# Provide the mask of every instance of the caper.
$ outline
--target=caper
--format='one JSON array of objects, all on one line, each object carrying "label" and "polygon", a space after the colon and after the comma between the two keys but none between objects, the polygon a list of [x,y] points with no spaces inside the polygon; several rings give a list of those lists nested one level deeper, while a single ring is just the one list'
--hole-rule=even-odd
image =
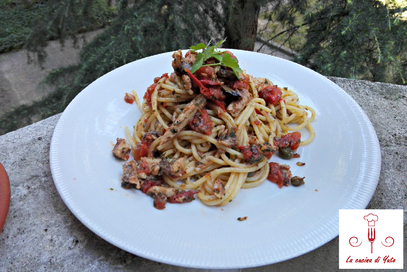
[{"label": "caper", "polygon": [[293,152],[291,148],[289,147],[284,147],[280,149],[279,150],[279,157],[281,157],[283,159],[291,159],[293,156]]},{"label": "caper", "polygon": [[291,178],[291,184],[295,187],[297,187],[302,185],[306,182],[304,182],[305,177],[304,177],[295,176]]}]

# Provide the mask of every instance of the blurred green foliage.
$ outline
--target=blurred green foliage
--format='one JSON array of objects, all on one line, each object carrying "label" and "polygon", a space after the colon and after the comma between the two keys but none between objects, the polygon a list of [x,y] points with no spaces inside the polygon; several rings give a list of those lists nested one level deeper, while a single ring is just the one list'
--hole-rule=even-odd
[{"label": "blurred green foliage", "polygon": [[[4,53],[13,50],[20,49],[30,42],[33,51],[39,47],[44,48],[46,45],[46,41],[70,36],[76,38],[78,33],[94,30],[108,25],[117,14],[115,8],[109,6],[106,1],[101,0],[79,1],[71,1],[69,5],[66,1],[55,1],[55,5],[50,1],[36,1],[22,0],[18,1],[4,0],[0,0],[0,53]],[[63,15],[71,17],[65,25]],[[50,26],[59,23],[62,28]],[[42,29],[41,33],[35,30]],[[46,55],[41,55],[42,59]],[[40,53],[44,53],[43,49]]]},{"label": "blurred green foliage", "polygon": [[31,28],[32,24],[35,20],[46,18],[47,14],[43,4],[39,4],[27,5],[5,0],[0,0],[0,53],[3,53],[23,47],[27,38],[30,34],[32,30]]},{"label": "blurred green foliage", "polygon": [[308,28],[306,36],[306,42],[300,51],[297,61],[325,75],[392,83],[401,84],[406,84],[407,76],[407,52],[406,48],[407,40],[407,22],[401,19],[401,14],[407,8],[390,8],[377,0],[351,1],[332,1],[323,1],[319,7],[307,14],[303,13]]},{"label": "blurred green foliage", "polygon": [[[75,40],[79,32],[88,30],[97,25],[108,25],[102,33],[81,50],[79,64],[53,71],[46,79],[46,83],[54,86],[56,91],[31,105],[20,107],[0,118],[0,134],[28,124],[35,118],[44,118],[63,111],[72,99],[89,84],[104,74],[122,65],[138,59],[163,52],[186,48],[197,43],[226,38],[234,43],[225,44],[225,47],[239,48],[239,41],[230,37],[247,37],[244,27],[238,20],[249,21],[244,15],[242,7],[254,6],[252,14],[257,14],[260,9],[260,25],[258,34],[270,40],[297,50],[296,61],[325,75],[402,84],[406,84],[407,76],[407,22],[402,20],[401,15],[407,8],[385,5],[377,0],[205,0],[196,1],[168,0],[119,0],[113,9],[107,2],[100,0],[49,0],[45,2],[46,14],[40,13],[29,31],[24,32],[26,47],[40,64],[46,56],[44,48],[48,40],[57,37],[64,39],[71,37]],[[38,3],[31,6],[42,5]]]},{"label": "blurred green foliage", "polygon": [[272,10],[262,16],[270,22],[272,31],[264,32],[267,38],[285,45],[296,50],[298,54],[295,61],[327,76],[333,76],[399,84],[406,84],[407,76],[407,52],[405,44],[407,44],[407,21],[401,16],[407,8],[395,5],[396,1],[386,1],[387,5],[377,0],[361,0],[357,1],[347,0],[327,0],[323,1],[307,0],[299,0],[294,3],[281,6],[280,10]]},{"label": "blurred green foliage", "polygon": [[[34,119],[42,119],[63,111],[72,99],[89,84],[104,74],[120,66],[137,59],[163,52],[185,48],[201,41],[209,41],[213,35],[222,36],[214,31],[209,32],[207,28],[201,26],[207,25],[207,16],[214,16],[218,14],[219,18],[223,18],[218,12],[212,8],[216,1],[196,2],[172,1],[150,1],[146,0],[131,4],[119,2],[118,8],[119,16],[98,36],[83,48],[80,54],[80,63],[53,71],[46,79],[46,83],[51,84],[55,87],[55,92],[30,105],[20,107],[0,118],[0,133],[11,131],[28,124]],[[48,26],[35,28],[31,36],[41,37],[41,33],[50,28],[61,29],[67,25],[48,24]],[[29,48],[35,53],[39,61],[45,56],[42,51],[44,47],[28,44]],[[198,12],[202,15],[195,17],[190,15]]]}]

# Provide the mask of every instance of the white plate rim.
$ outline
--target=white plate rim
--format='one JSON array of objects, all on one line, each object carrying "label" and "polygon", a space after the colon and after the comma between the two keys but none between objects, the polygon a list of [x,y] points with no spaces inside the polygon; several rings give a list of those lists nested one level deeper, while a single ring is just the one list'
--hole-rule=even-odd
[{"label": "white plate rim", "polygon": [[[84,94],[92,90],[92,84],[86,88],[74,99],[61,116],[53,134],[50,149],[50,166],[55,185],[61,197],[67,206],[76,217],[87,227],[100,237],[122,249],[148,259],[173,265],[198,268],[226,269],[237,268],[243,268],[266,265],[290,259],[308,252],[330,241],[338,235],[338,231],[327,231],[327,233],[319,236],[320,240],[315,244],[303,248],[299,247],[295,252],[281,256],[267,258],[262,256],[257,259],[247,260],[243,262],[234,264],[227,262],[222,263],[218,261],[211,263],[194,260],[184,260],[176,259],[166,256],[156,256],[150,252],[145,252],[141,249],[136,249],[124,243],[120,239],[116,239],[112,234],[105,231],[102,226],[94,224],[89,216],[79,212],[74,199],[69,193],[65,177],[61,173],[61,169],[67,166],[59,164],[61,143],[60,144],[61,136],[66,126],[70,121],[69,111]],[[280,63],[286,63],[291,67],[300,67],[300,69],[312,74],[320,80],[330,85],[333,91],[349,106],[355,116],[357,116],[358,122],[364,126],[363,130],[366,134],[364,139],[371,144],[370,153],[364,155],[369,157],[369,162],[364,162],[368,168],[364,174],[369,183],[363,184],[358,184],[358,191],[363,190],[363,195],[357,199],[354,198],[341,208],[348,209],[362,209],[367,206],[375,191],[380,173],[381,160],[379,143],[373,127],[369,119],[357,103],[343,90],[337,85],[325,77],[307,68],[292,62],[271,56],[266,57],[276,60]],[[330,218],[327,224],[327,228],[335,226],[338,220],[338,214]],[[168,56],[168,52],[143,59],[144,61],[153,58],[159,58],[164,56]],[[237,54],[260,54],[257,53],[235,50],[230,50]],[[116,73],[124,67],[120,67],[113,71],[100,78],[106,78],[112,75],[112,72]],[[151,75],[152,78],[159,75]],[[126,92],[128,90],[123,90],[122,93]]]}]

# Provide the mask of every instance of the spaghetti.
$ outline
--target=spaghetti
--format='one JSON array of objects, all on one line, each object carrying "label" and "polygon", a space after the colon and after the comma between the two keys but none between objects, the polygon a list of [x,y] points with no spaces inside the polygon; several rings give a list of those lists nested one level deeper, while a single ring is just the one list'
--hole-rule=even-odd
[{"label": "spaghetti", "polygon": [[[300,105],[297,94],[286,88],[279,88],[266,78],[255,78],[244,71],[238,73],[226,66],[217,58],[210,58],[202,62],[202,66],[192,73],[193,66],[201,56],[193,49],[185,55],[179,50],[173,54],[173,73],[163,75],[155,79],[153,84],[148,88],[141,106],[142,115],[136,124],[132,133],[126,128],[126,134],[135,159],[123,165],[123,187],[139,189],[153,197],[155,208],[163,209],[166,202],[181,203],[192,201],[195,194],[205,204],[211,206],[221,206],[233,201],[240,189],[256,187],[268,178],[280,186],[288,185],[291,175],[289,167],[267,162],[272,155],[290,149],[289,157],[298,156],[295,152],[299,145],[309,144],[316,137],[311,123],[316,116],[312,107]],[[309,138],[302,140],[298,130],[305,128],[309,130]],[[236,57],[229,51],[215,52],[222,57],[228,55],[237,61]],[[133,92],[139,106],[137,95]]]}]

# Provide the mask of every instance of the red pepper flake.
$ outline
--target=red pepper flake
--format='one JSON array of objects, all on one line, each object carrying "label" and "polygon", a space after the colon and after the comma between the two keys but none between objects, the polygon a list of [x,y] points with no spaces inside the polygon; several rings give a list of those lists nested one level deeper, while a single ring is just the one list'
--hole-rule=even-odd
[{"label": "red pepper flake", "polygon": [[261,123],[257,120],[255,120],[254,122],[258,127],[260,124]]},{"label": "red pepper flake", "polygon": [[243,217],[238,217],[237,220],[240,221],[244,221],[249,217],[245,216]]},{"label": "red pepper flake", "polygon": [[307,163],[301,162],[297,162],[296,165],[299,166],[303,166]]}]

